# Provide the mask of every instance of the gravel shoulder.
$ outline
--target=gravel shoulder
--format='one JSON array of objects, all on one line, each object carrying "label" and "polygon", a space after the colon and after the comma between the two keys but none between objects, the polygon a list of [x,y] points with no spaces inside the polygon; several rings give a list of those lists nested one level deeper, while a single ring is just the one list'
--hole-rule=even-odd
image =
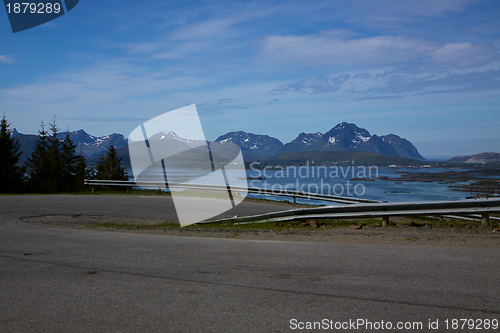
[{"label": "gravel shoulder", "polygon": [[467,222],[456,220],[447,220],[427,218],[391,218],[392,225],[387,228],[376,226],[382,222],[376,219],[348,221],[331,220],[311,221],[307,222],[299,221],[280,223],[255,224],[235,226],[228,224],[193,225],[182,228],[177,224],[165,220],[89,215],[48,215],[23,218],[22,222],[39,226],[110,232],[123,232],[188,237],[218,238],[269,241],[282,241],[385,244],[438,246],[496,248],[500,248],[500,231],[497,223],[491,228],[483,228],[479,222]]}]

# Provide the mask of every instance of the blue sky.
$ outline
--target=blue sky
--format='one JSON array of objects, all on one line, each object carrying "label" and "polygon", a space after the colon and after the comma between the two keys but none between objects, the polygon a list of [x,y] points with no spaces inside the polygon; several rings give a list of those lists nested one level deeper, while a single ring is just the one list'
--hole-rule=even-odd
[{"label": "blue sky", "polygon": [[432,158],[471,154],[487,151],[500,152],[500,2],[456,0],[384,1],[369,0],[339,1],[180,1],[82,0],[72,11],[55,20],[36,28],[13,34],[5,11],[0,10],[0,111],[5,112],[10,123],[22,133],[36,133],[42,120],[48,124],[55,115],[60,128],[74,130],[82,128],[91,134],[100,136],[115,132],[127,135],[142,122],[168,111],[190,104],[197,104],[207,139],[212,140],[226,132],[240,130],[276,137],[285,143],[294,139],[300,132],[326,132],[340,122],[352,122],[378,136],[393,133],[412,141],[424,157]]}]

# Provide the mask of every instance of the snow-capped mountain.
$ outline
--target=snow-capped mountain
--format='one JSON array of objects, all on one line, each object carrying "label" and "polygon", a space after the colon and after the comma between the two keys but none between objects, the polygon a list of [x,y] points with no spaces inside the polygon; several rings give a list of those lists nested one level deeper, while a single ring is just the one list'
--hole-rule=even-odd
[{"label": "snow-capped mountain", "polygon": [[175,132],[171,131],[167,133],[163,132],[160,132],[155,134],[148,139],[149,141],[162,140],[173,140],[184,143],[185,144],[192,148],[194,148],[202,146],[206,143],[202,140],[192,140],[184,138],[179,137]]},{"label": "snow-capped mountain", "polygon": [[285,144],[280,150],[280,152],[289,152],[304,151],[309,150],[309,148],[315,145],[323,139],[323,134],[319,132],[317,133],[311,133],[307,134],[303,132],[298,135],[298,137],[289,143]]},{"label": "snow-capped mountain", "polygon": [[424,158],[420,155],[415,147],[407,140],[393,134],[381,137],[376,135],[372,135],[365,129],[359,127],[351,123],[344,122],[337,125],[324,134],[319,133],[309,134],[302,133],[294,140],[290,143],[284,146],[280,152],[315,151],[361,151],[377,153],[388,156],[405,157],[423,160]]},{"label": "snow-capped mountain", "polygon": [[367,130],[359,128],[354,124],[344,122],[337,125],[329,131],[323,135],[324,142],[321,147],[321,150],[331,150],[328,148],[336,148],[332,150],[356,150],[360,144],[367,142],[371,139],[371,135]]},{"label": "snow-capped mountain", "polygon": [[283,147],[283,143],[278,139],[265,135],[261,135],[240,131],[235,132],[230,132],[217,138],[214,142],[227,143],[232,143],[239,146],[245,158],[264,158],[276,156],[281,148]]},{"label": "snow-capped mountain", "polygon": [[[127,145],[127,141],[123,135],[115,133],[105,136],[99,137],[93,136],[87,133],[82,129],[81,130],[70,132],[70,138],[76,146],[76,151],[78,154],[82,154],[88,158],[103,154],[111,144],[118,148]],[[17,139],[21,145],[21,152],[22,150],[21,160],[24,161],[31,155],[34,149],[37,135],[25,134],[19,133],[15,128],[11,130],[11,135]],[[66,132],[59,132],[56,137],[61,140],[65,138]]]},{"label": "snow-capped mountain", "polygon": [[372,135],[365,129],[359,127],[351,123],[344,122],[337,125],[324,134],[319,132],[315,133],[301,133],[292,141],[284,145],[277,139],[264,135],[260,135],[244,132],[231,132],[219,137],[216,141],[223,142],[231,142],[239,145],[247,158],[264,158],[273,157],[285,152],[318,151],[358,151],[371,152],[389,156],[404,157],[422,160],[424,159],[418,152],[411,142],[396,135],[392,134],[380,137],[376,135]]},{"label": "snow-capped mountain", "polygon": [[[254,134],[241,131],[231,132],[218,137],[215,141],[221,144],[232,143],[240,147],[245,159],[262,159],[274,157],[281,153],[288,152],[315,151],[360,151],[377,153],[384,155],[425,160],[411,142],[394,134],[382,136],[372,135],[365,129],[358,127],[354,124],[344,122],[337,125],[324,134],[319,132],[313,133],[300,133],[296,139],[285,145],[278,139],[265,135]],[[103,154],[109,146],[113,144],[116,148],[127,147],[128,141],[123,135],[115,133],[106,136],[98,137],[90,135],[83,130],[70,132],[71,138],[77,147],[77,153],[83,153],[88,159]],[[192,148],[201,147],[205,145],[204,141],[186,139],[179,136],[174,132],[161,132],[149,137],[148,141],[161,140],[175,140],[177,145],[186,145]],[[20,133],[14,128],[10,132],[20,141],[22,154],[21,160],[25,160],[33,151],[37,135],[28,135]],[[58,138],[63,139],[66,133],[58,133]]]},{"label": "snow-capped mountain", "polygon": [[[70,137],[73,142],[76,146],[77,153],[81,153],[87,157],[91,157],[102,154],[106,151],[108,147],[112,145],[118,148],[122,147],[127,145],[127,141],[123,135],[115,133],[105,136],[99,137],[93,136],[87,133],[82,129],[81,130],[70,132]],[[63,139],[66,135],[63,131],[57,134],[57,138]]]}]

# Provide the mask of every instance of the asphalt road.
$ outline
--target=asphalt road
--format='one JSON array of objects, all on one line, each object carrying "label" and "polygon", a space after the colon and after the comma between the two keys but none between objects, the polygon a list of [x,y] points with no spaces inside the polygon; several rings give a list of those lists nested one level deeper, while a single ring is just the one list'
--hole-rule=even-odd
[{"label": "asphalt road", "polygon": [[[390,322],[394,329],[398,322],[422,322],[423,329],[398,330],[409,332],[469,332],[468,328],[448,331],[444,320],[461,319],[500,319],[500,252],[495,249],[297,242],[252,241],[163,236],[47,228],[24,224],[19,218],[47,214],[85,214],[156,218],[172,217],[172,207],[167,198],[146,198],[122,196],[0,196],[0,332],[278,332],[313,331],[294,329],[295,323],[327,320],[330,326],[348,321],[367,320],[375,327]],[[265,211],[276,207],[243,203],[239,213]],[[345,329],[330,331],[366,332],[366,326],[349,326]],[[428,330],[429,321],[439,320],[437,330]]]}]

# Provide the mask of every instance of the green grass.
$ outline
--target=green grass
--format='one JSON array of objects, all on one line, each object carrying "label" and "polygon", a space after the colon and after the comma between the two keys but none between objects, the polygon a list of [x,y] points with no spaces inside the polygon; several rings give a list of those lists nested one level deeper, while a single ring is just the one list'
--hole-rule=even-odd
[{"label": "green grass", "polygon": [[91,225],[96,228],[107,228],[136,230],[139,229],[145,230],[160,229],[186,231],[199,231],[218,230],[239,233],[239,232],[282,231],[288,231],[291,235],[293,232],[318,230],[342,227],[347,227],[354,223],[366,226],[372,226],[376,223],[381,223],[381,221],[376,219],[358,220],[344,220],[322,219],[313,220],[318,224],[317,228],[307,225],[300,226],[303,221],[290,221],[279,223],[272,222],[260,223],[254,223],[235,225],[230,222],[223,222],[200,224],[195,224],[185,227],[180,227],[178,223],[167,222],[151,225],[138,224],[116,223],[99,223]]},{"label": "green grass", "polygon": [[[338,220],[336,219],[316,219],[314,220],[317,225],[317,229],[310,225],[299,225],[310,220],[298,220],[278,222],[271,221],[262,223],[234,224],[231,222],[220,222],[195,224],[184,227],[180,227],[178,223],[167,221],[153,225],[118,223],[102,223],[94,224],[93,227],[111,228],[115,229],[142,230],[162,229],[169,230],[178,230],[182,232],[193,231],[222,231],[235,233],[248,232],[252,232],[256,233],[264,231],[285,232],[289,234],[304,232],[310,232],[324,230],[329,230],[341,227],[348,227],[353,224],[361,225],[372,229],[376,222],[379,226],[383,225],[381,219],[374,218],[370,219]],[[414,221],[393,223],[389,224],[392,226],[403,226],[420,229],[425,227],[436,228],[455,228],[459,229],[468,226],[470,231],[474,232],[478,232],[482,222],[449,221],[443,220],[438,218],[414,217]],[[369,236],[375,236],[379,234],[374,233]],[[412,238],[408,240],[416,240]]]}]

